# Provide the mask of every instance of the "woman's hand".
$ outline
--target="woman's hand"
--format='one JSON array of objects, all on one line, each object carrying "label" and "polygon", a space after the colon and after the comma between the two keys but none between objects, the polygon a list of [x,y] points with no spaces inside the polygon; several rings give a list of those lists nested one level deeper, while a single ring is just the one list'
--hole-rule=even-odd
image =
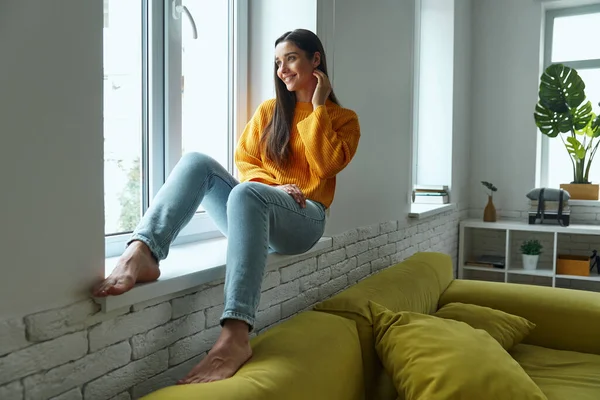
[{"label": "woman's hand", "polygon": [[296,202],[300,205],[301,209],[306,207],[306,199],[304,195],[300,189],[294,184],[287,184],[285,185],[276,186],[277,188],[282,190],[292,196]]},{"label": "woman's hand", "polygon": [[313,71],[313,75],[317,78],[317,85],[312,98],[313,109],[316,109],[319,105],[324,105],[332,90],[330,82],[326,74],[320,70],[316,69]]}]

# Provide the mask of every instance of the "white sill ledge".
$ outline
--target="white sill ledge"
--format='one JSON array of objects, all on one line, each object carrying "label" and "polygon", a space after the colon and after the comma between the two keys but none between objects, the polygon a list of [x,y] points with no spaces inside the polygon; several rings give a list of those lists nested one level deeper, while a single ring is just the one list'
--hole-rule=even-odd
[{"label": "white sill ledge", "polygon": [[[223,279],[225,275],[225,264],[227,244],[227,238],[218,238],[185,244],[171,247],[168,258],[160,262],[161,276],[157,281],[143,284],[138,284],[131,290],[118,296],[94,297],[94,301],[100,304],[103,312],[109,312],[165,296],[185,291],[216,280]],[[332,239],[324,237],[309,251],[300,255],[288,256],[272,253],[268,254],[266,270],[277,268],[284,265],[293,263],[309,257],[313,254],[332,247]],[[106,258],[105,264],[106,276],[114,269],[118,257]]]},{"label": "white sill ledge", "polygon": [[596,207],[600,207],[600,200],[569,200],[568,203],[572,206],[577,206]]},{"label": "white sill ledge", "polygon": [[420,219],[428,218],[429,217],[452,210],[454,207],[454,203],[442,204],[418,204],[412,203],[411,208],[409,214],[409,218]]}]

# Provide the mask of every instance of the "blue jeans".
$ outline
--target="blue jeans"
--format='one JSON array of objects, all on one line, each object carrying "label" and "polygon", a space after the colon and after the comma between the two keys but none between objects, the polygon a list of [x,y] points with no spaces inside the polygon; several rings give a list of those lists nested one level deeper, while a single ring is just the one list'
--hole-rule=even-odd
[{"label": "blue jeans", "polygon": [[130,241],[138,240],[146,244],[159,261],[167,257],[170,245],[180,231],[191,219],[201,204],[223,234],[228,237],[224,301],[224,312],[221,318],[221,324],[226,319],[244,320],[252,329],[260,297],[261,287],[268,252],[273,251],[282,254],[299,254],[311,249],[323,235],[325,224],[325,208],[321,203],[307,199],[305,208],[301,208],[289,194],[277,188],[257,182],[240,183],[217,162],[205,154],[189,153],[183,156],[157,194],[152,203],[133,233]]}]

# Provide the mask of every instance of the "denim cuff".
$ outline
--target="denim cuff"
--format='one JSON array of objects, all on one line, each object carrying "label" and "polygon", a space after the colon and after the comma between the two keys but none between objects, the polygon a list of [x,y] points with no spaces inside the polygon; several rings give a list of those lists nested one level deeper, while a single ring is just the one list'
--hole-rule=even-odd
[{"label": "denim cuff", "polygon": [[150,250],[153,257],[157,263],[165,258],[166,258],[162,252],[160,252],[158,247],[154,244],[152,240],[142,235],[138,234],[133,234],[127,242],[126,245],[129,246],[134,240],[140,241],[147,245]]},{"label": "denim cuff", "polygon": [[238,320],[246,322],[249,326],[249,331],[251,332],[253,330],[254,326],[255,318],[253,317],[248,316],[238,312],[232,311],[224,311],[221,317],[220,322],[220,324],[222,327],[226,319],[231,319]]}]

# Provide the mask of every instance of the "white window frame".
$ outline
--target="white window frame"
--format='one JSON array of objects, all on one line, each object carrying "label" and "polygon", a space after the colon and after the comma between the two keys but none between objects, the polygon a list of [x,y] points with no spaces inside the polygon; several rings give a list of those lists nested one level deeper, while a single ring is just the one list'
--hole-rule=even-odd
[{"label": "white window frame", "polygon": [[[410,141],[411,157],[409,177],[408,204],[414,207],[413,198],[413,192],[415,187],[418,183],[419,145],[419,104],[420,100],[421,56],[422,40],[421,42],[422,32],[422,4],[423,0],[415,0],[414,19],[413,43],[414,43],[412,56],[413,58],[412,74],[413,78],[413,86],[411,104],[412,102],[412,108],[411,112],[412,116]],[[449,181],[442,183],[451,189],[452,164],[453,154],[452,145],[453,127],[448,131],[450,136],[451,152],[449,170]],[[447,204],[443,204],[440,206],[447,206]],[[421,183],[425,185],[430,183]]]},{"label": "white window frame", "polygon": [[[182,155],[181,90],[181,64],[178,57],[173,57],[167,62],[169,51],[181,54],[181,23],[187,23],[183,14],[176,20],[171,16],[175,7],[181,5],[181,0],[143,0],[144,13],[142,25],[147,46],[143,50],[143,69],[142,78],[147,89],[148,96],[143,101],[142,167],[148,179],[142,182],[142,207],[145,214],[151,200],[156,194]],[[237,176],[234,164],[234,147],[247,121],[248,115],[247,89],[248,59],[248,5],[246,0],[218,0],[228,1],[230,10],[229,15],[230,36],[229,63],[229,91],[231,95],[228,108],[228,159],[226,168]],[[198,212],[181,231],[173,243],[174,245],[209,239],[223,236],[205,212]],[[131,233],[105,235],[105,257],[119,256],[124,250]],[[147,28],[150,20],[152,29]],[[144,18],[147,13],[149,21]],[[169,24],[165,19],[170,17]]]},{"label": "white window frame", "polygon": [[[578,70],[587,69],[600,69],[600,59],[585,60],[565,61],[558,60],[552,63],[552,52],[554,25],[554,19],[561,17],[590,14],[600,12],[600,0],[597,4],[593,4],[563,8],[546,8],[544,13],[543,56],[543,68],[540,74],[550,65],[559,63]],[[549,160],[550,142],[550,138],[538,131],[541,136],[540,165],[538,186],[549,187],[549,175],[548,177],[550,158]]]}]

